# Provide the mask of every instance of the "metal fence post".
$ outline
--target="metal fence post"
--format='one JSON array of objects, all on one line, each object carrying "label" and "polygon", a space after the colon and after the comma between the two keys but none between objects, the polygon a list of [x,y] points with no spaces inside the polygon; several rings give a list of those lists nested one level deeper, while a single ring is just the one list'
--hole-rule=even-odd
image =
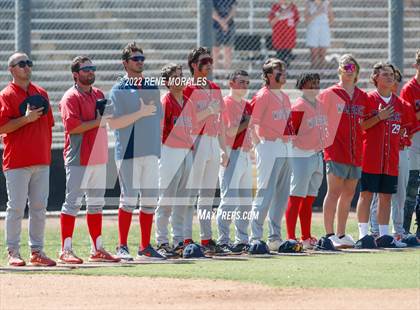
[{"label": "metal fence post", "polygon": [[30,57],[31,49],[31,0],[15,0],[15,43],[15,47],[17,51],[21,51],[25,53]]},{"label": "metal fence post", "polygon": [[388,4],[389,10],[389,57],[390,61],[398,67],[403,74],[404,64],[404,1],[394,0],[389,0]]},{"label": "metal fence post", "polygon": [[205,46],[211,49],[213,46],[213,23],[212,19],[213,7],[213,2],[206,0],[197,0],[198,13],[198,17],[197,21],[198,25],[198,29],[197,46]]}]

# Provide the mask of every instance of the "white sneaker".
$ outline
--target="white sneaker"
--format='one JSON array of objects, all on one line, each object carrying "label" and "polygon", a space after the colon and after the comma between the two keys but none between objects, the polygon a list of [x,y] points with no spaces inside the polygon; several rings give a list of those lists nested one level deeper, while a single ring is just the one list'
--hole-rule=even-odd
[{"label": "white sneaker", "polygon": [[339,241],[339,245],[335,246],[338,248],[353,248],[355,244],[355,242],[353,238],[349,235],[346,234],[343,238],[337,238]]},{"label": "white sneaker", "polygon": [[341,245],[340,240],[338,237],[339,236],[333,235],[327,238],[330,239],[332,242],[334,246],[335,248],[336,246],[336,248]]},{"label": "white sneaker", "polygon": [[396,247],[397,248],[403,248],[407,247],[407,244],[401,241],[396,239],[395,237],[393,243]]},{"label": "white sneaker", "polygon": [[317,239],[313,237],[303,240],[301,240],[302,246],[303,244],[303,249],[305,250],[312,249],[316,246],[317,242]]},{"label": "white sneaker", "polygon": [[268,241],[267,244],[270,250],[270,251],[277,252],[278,252],[280,245],[282,242],[282,240],[276,240],[272,241]]}]

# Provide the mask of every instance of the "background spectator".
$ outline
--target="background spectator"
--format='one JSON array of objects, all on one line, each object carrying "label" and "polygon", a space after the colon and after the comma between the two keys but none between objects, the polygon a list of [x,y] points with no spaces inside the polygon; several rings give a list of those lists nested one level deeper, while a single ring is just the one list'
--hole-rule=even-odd
[{"label": "background spectator", "polygon": [[219,63],[220,59],[220,54],[222,51],[223,57],[223,63],[222,65],[225,70],[229,70],[231,68],[232,60],[232,46],[234,42],[235,28],[234,17],[236,13],[236,0],[213,0],[214,11],[212,16],[213,18],[213,27],[215,31],[215,42],[213,50],[214,62],[215,60],[214,67],[215,70],[220,68],[221,64]]},{"label": "background spectator", "polygon": [[305,6],[305,22],[307,26],[306,35],[306,43],[311,51],[311,68],[322,68],[325,64],[325,60],[326,50],[330,45],[331,38],[330,27],[334,20],[334,17],[331,4],[329,0],[307,0]]},{"label": "background spectator", "polygon": [[279,0],[277,3],[273,4],[268,17],[272,31],[272,43],[273,47],[277,52],[277,57],[285,62],[288,67],[290,61],[294,59],[294,55],[292,53],[292,49],[296,47],[296,28],[300,20],[299,12],[293,1],[287,0]]}]

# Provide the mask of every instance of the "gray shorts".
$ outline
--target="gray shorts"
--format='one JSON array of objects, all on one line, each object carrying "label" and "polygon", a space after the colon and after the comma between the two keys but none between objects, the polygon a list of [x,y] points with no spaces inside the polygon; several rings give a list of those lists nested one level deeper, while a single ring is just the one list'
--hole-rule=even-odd
[{"label": "gray shorts", "polygon": [[314,196],[316,197],[318,195],[318,191],[322,183],[323,177],[323,161],[321,153],[317,153],[309,157],[295,157],[291,159],[291,164],[292,170],[290,190],[290,195],[299,197]]},{"label": "gray shorts", "polygon": [[352,165],[344,164],[333,161],[327,161],[326,164],[326,173],[328,174],[332,174],[338,177],[345,179],[360,179],[361,177],[361,167],[359,167]]}]

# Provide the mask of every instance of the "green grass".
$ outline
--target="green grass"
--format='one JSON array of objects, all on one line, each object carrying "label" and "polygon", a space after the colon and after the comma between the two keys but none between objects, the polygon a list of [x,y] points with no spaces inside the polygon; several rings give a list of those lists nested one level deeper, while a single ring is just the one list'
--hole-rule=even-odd
[{"label": "green grass", "polygon": [[[314,255],[306,257],[277,257],[266,259],[257,259],[253,258],[246,261],[196,261],[186,264],[172,264],[136,265],[132,267],[120,268],[81,269],[72,271],[72,274],[93,275],[107,275],[120,276],[186,278],[215,279],[221,279],[263,284],[276,287],[353,288],[420,288],[420,250],[399,252],[386,252],[370,254]],[[73,244],[77,254],[83,257],[87,257],[89,253],[89,241],[84,218],[78,218]],[[60,245],[60,237],[59,230],[46,227],[46,253],[56,258]],[[104,228],[104,239],[106,248],[113,251],[118,237],[116,222],[113,226]],[[129,239],[129,245],[133,253],[138,246],[139,230],[137,221],[133,221]],[[322,222],[316,218],[313,225],[313,231],[316,236],[322,235]],[[22,234],[22,255],[26,256],[28,250],[27,243],[27,234],[25,230]],[[349,222],[348,230],[353,236],[357,236],[357,226],[354,220]],[[6,250],[1,246],[0,251],[0,264],[6,264]],[[194,239],[198,241],[198,227],[194,228]],[[1,230],[0,241],[4,245],[4,234]]]}]

